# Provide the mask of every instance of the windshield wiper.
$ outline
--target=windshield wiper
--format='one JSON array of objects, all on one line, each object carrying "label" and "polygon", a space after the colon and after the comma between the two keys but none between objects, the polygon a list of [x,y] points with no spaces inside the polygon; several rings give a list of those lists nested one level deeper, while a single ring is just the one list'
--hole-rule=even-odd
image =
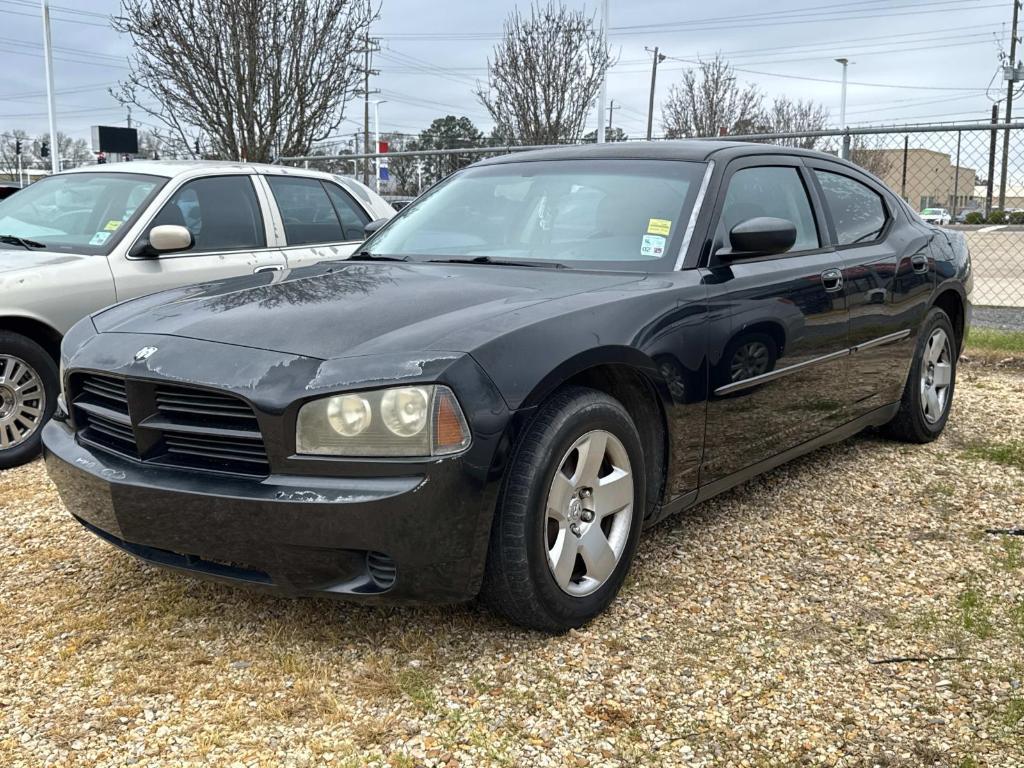
[{"label": "windshield wiper", "polygon": [[384,261],[407,261],[407,257],[402,257],[374,254],[367,251],[362,251],[352,255],[347,259],[350,261],[369,261],[373,260]]},{"label": "windshield wiper", "polygon": [[430,263],[476,264],[483,264],[512,266],[531,267],[555,269],[567,269],[566,265],[559,262],[529,261],[522,261],[502,259],[498,259],[488,256],[476,256],[478,257],[464,258],[428,259]]},{"label": "windshield wiper", "polygon": [[30,250],[35,249],[46,248],[45,244],[30,239],[22,238],[18,236],[9,234],[2,234],[0,237],[0,242],[14,245],[18,245]]}]

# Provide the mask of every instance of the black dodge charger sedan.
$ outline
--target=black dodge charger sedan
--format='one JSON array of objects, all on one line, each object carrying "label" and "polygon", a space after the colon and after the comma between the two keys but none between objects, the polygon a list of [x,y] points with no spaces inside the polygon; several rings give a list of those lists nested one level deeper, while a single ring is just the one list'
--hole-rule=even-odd
[{"label": "black dodge charger sedan", "polygon": [[962,237],[927,225],[879,180],[834,156],[773,146],[714,141],[588,145],[480,161],[439,184],[374,233],[353,260],[172,290],[121,304],[79,322],[63,341],[61,409],[44,433],[47,467],[71,513],[95,535],[148,562],[230,582],[263,585],[281,592],[375,600],[456,602],[476,597],[519,624],[553,632],[581,625],[605,609],[622,585],[644,528],[814,448],[878,426],[897,439],[923,444],[941,434],[949,414],[959,353],[970,321],[971,263]]}]

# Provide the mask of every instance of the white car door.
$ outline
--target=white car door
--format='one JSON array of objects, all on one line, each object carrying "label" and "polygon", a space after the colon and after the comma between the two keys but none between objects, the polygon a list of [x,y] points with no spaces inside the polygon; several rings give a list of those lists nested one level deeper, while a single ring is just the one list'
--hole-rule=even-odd
[{"label": "white car door", "polygon": [[[267,214],[249,174],[220,174],[188,180],[182,183],[152,217],[136,242],[123,251],[117,251],[110,259],[118,301],[173,287],[265,271],[277,271],[285,268],[286,262],[281,250],[267,244],[273,240],[268,234]],[[139,254],[139,245],[153,226],[170,224],[184,226],[193,234],[193,246],[186,250],[153,257]]]},{"label": "white car door", "polygon": [[286,242],[282,247],[289,268],[301,267],[326,260],[345,259],[353,253],[364,239],[364,227],[372,219],[368,212],[338,185],[328,180],[294,175],[267,174],[262,177],[277,206]]}]

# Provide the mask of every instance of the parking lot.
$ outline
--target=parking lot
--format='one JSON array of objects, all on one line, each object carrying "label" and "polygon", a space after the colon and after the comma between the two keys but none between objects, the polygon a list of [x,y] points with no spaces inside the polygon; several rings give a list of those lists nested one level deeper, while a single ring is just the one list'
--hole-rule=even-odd
[{"label": "parking lot", "polygon": [[92,765],[673,765],[1020,766],[1024,760],[1024,592],[1024,537],[985,533],[1024,524],[1024,371],[976,364],[963,367],[950,427],[937,443],[923,447],[894,444],[871,434],[815,453],[649,531],[621,599],[589,627],[555,639],[516,629],[472,607],[373,609],[325,601],[288,601],[146,568],[88,534],[66,515],[39,462],[0,474],[0,760],[3,766]]},{"label": "parking lot", "polygon": [[987,306],[1020,306],[1024,292],[1024,226],[983,226],[969,228],[963,227],[971,253],[974,270],[974,291],[973,300],[975,304]]}]

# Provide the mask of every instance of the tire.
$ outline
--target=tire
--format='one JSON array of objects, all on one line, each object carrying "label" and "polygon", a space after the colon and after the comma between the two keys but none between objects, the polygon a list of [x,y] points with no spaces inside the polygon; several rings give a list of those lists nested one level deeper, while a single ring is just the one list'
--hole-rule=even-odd
[{"label": "tire", "polygon": [[[552,633],[580,627],[602,612],[618,593],[637,548],[646,504],[646,473],[640,437],[630,416],[620,402],[601,392],[581,387],[568,387],[555,393],[539,410],[520,441],[505,476],[493,522],[481,597],[487,607],[522,626]],[[585,459],[590,454],[604,457],[601,461]]]},{"label": "tire", "polygon": [[[892,438],[906,442],[922,444],[933,441],[940,436],[947,422],[955,390],[957,361],[959,356],[958,344],[954,329],[949,317],[942,309],[935,307],[930,310],[922,325],[914,352],[914,356],[897,415],[884,428],[885,433]],[[944,346],[936,353],[936,341],[941,333],[944,337]],[[938,382],[946,380],[948,374],[948,383],[943,391],[939,392]],[[929,391],[936,393],[934,398],[929,398]],[[935,365],[935,359],[942,365]],[[940,375],[941,370],[948,372]]]},{"label": "tire", "polygon": [[[58,369],[50,355],[35,342],[19,334],[0,331],[0,469],[15,467],[32,460],[41,453],[41,428],[53,414],[59,392]],[[21,391],[14,392],[15,383]]]}]

